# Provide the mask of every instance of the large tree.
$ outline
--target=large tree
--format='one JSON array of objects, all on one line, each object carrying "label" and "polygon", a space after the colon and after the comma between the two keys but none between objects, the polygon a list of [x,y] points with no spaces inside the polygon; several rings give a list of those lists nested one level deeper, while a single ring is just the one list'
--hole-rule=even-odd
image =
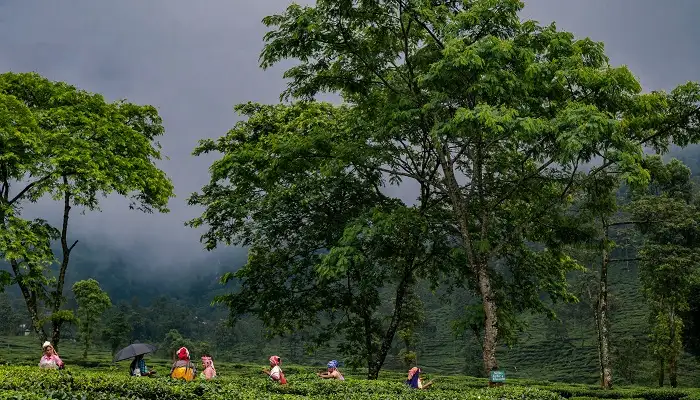
[{"label": "large tree", "polygon": [[[71,253],[78,240],[69,240],[69,220],[71,211],[75,206],[87,211],[99,210],[99,197],[115,194],[130,198],[130,207],[147,212],[167,212],[167,202],[173,195],[173,185],[155,163],[161,157],[157,138],[165,132],[155,107],[137,105],[124,101],[108,102],[100,95],[84,91],[62,82],[53,82],[34,73],[4,73],[0,77],[0,170],[0,256],[11,265],[11,271],[3,274],[5,282],[15,283],[19,286],[32,319],[34,330],[42,341],[50,337],[55,347],[59,346],[61,326],[75,317],[62,308],[65,302],[64,286]],[[22,206],[46,196],[61,202],[62,221],[57,229],[41,219],[29,220],[22,218]],[[51,242],[57,238],[60,243],[60,253],[55,271]],[[51,323],[51,333],[47,333],[44,326],[48,319]]]},{"label": "large tree", "polygon": [[[545,292],[555,299],[572,299],[566,288],[565,271],[577,266],[556,247],[562,243],[550,237],[569,222],[561,218],[583,181],[601,172],[613,172],[633,183],[643,183],[649,176],[640,166],[643,144],[665,151],[670,139],[682,145],[697,139],[699,86],[687,83],[671,92],[641,93],[641,86],[626,67],[611,68],[601,44],[587,39],[576,40],[570,33],[520,19],[521,0],[382,0],[354,1],[318,0],[314,6],[291,5],[281,14],[263,19],[270,28],[262,55],[263,68],[291,58],[299,62],[284,73],[289,82],[285,97],[310,98],[323,91],[338,93],[362,115],[364,129],[372,134],[365,144],[365,166],[397,178],[413,180],[430,189],[450,213],[450,222],[457,228],[467,260],[463,276],[469,287],[481,296],[484,316],[483,359],[485,372],[497,368],[496,349],[505,316],[520,307],[544,310],[541,293]],[[597,157],[603,163],[589,171],[582,167]],[[531,243],[539,243],[544,251],[536,251]]]},{"label": "large tree", "polygon": [[351,162],[364,157],[355,151],[356,135],[366,135],[366,130],[356,130],[348,108],[313,102],[274,106],[247,104],[236,107],[247,118],[218,141],[204,140],[195,153],[218,152],[224,155],[211,166],[212,181],[190,199],[190,204],[205,206],[204,214],[190,223],[196,227],[208,225],[203,238],[210,250],[221,243],[250,246],[248,263],[235,274],[227,274],[223,280],[240,279],[240,289],[217,300],[229,306],[233,319],[250,312],[260,318],[273,335],[305,330],[316,344],[341,336],[340,349],[353,365],[366,365],[369,379],[376,379],[399,329],[410,328],[414,308],[405,305],[415,303],[412,289],[419,277],[432,275],[453,260],[449,246],[451,231],[434,216],[441,210],[430,208],[431,192],[423,191],[417,207],[408,207],[380,192],[381,174]]}]

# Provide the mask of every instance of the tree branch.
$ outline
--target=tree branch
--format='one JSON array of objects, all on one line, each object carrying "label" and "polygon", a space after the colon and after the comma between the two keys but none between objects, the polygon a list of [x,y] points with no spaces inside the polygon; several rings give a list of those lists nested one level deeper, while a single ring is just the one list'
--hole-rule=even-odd
[{"label": "tree branch", "polygon": [[511,189],[494,204],[493,208],[497,207],[510,197],[513,193],[519,189],[521,184],[523,184],[525,181],[536,177],[549,166],[555,162],[554,157],[548,161],[544,163],[534,172],[518,180],[511,188]]},{"label": "tree branch", "polygon": [[637,261],[641,261],[641,258],[627,258],[625,259],[611,259],[608,261],[609,263],[616,262],[620,262]]},{"label": "tree branch", "polygon": [[29,184],[24,188],[15,196],[8,202],[8,205],[11,205],[17,201],[21,198],[30,190],[37,185],[38,185],[42,183],[51,178],[52,175],[47,175],[40,179]]},{"label": "tree branch", "polygon": [[619,226],[630,225],[639,224],[637,225],[646,224],[651,224],[667,222],[667,220],[666,220],[658,219],[660,220],[656,220],[634,221],[626,221],[611,223],[607,225],[610,227]]},{"label": "tree branch", "polygon": [[3,180],[3,183],[1,188],[0,189],[0,198],[6,200],[6,202],[9,195],[9,187],[10,185],[8,181],[7,180]]},{"label": "tree branch", "polygon": [[572,171],[569,181],[566,186],[562,192],[561,198],[562,200],[566,197],[568,192],[571,188],[573,184],[574,180],[580,164],[580,154],[577,158],[576,163]]},{"label": "tree branch", "polygon": [[672,128],[677,128],[680,123],[684,120],[688,119],[695,113],[700,112],[700,105],[686,114],[682,116],[682,118],[674,124],[672,124],[650,136],[640,141],[641,144],[645,144],[650,141],[664,134],[669,132]]},{"label": "tree branch", "polygon": [[446,48],[445,47],[441,40],[437,36],[430,28],[427,24],[420,20],[419,20],[414,11],[409,8],[403,1],[399,0],[398,3],[400,7],[407,11],[411,18],[423,28],[431,37],[438,46],[442,49]]},{"label": "tree branch", "polygon": [[423,178],[412,174],[380,167],[375,167],[378,171],[387,173],[391,175],[397,175],[410,178],[422,183],[435,186],[445,193],[445,187],[437,182],[429,182]]}]

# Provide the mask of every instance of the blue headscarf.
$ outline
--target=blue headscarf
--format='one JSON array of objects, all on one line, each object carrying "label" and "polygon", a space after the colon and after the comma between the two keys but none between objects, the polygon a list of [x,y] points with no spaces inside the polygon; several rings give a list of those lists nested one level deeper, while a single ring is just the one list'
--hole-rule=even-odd
[{"label": "blue headscarf", "polygon": [[332,360],[327,364],[327,368],[333,369],[337,369],[338,365],[338,361],[334,360]]}]

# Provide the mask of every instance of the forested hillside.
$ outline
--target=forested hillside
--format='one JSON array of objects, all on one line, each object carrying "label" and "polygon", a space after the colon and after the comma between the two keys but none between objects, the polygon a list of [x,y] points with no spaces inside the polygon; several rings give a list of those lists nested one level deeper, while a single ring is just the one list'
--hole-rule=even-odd
[{"label": "forested hillside", "polygon": [[[210,305],[214,296],[235,289],[235,284],[221,286],[217,280],[223,272],[234,270],[244,262],[238,254],[217,254],[197,264],[174,265],[166,271],[144,271],[143,260],[137,260],[131,255],[112,252],[103,244],[86,242],[76,254],[76,261],[69,277],[70,283],[91,277],[97,280],[109,294],[115,306],[103,319],[104,328],[122,313],[126,315],[129,326],[122,343],[132,340],[167,344],[166,334],[174,328],[187,339],[210,349],[216,358],[229,361],[260,362],[274,352],[297,364],[322,365],[327,359],[337,357],[332,344],[310,353],[306,353],[303,335],[268,340],[263,337],[264,329],[260,322],[251,317],[243,319],[232,328],[224,324],[228,313],[223,307]],[[589,273],[577,273],[570,276],[571,286],[576,290],[580,303],[555,306],[559,321],[552,321],[542,316],[521,315],[528,326],[513,347],[500,347],[503,367],[511,377],[590,383],[598,381],[594,310],[586,291],[592,281]],[[614,365],[619,383],[646,384],[655,380],[655,364],[648,347],[648,310],[640,289],[635,262],[629,262],[615,266],[610,273]],[[463,373],[479,376],[481,367],[481,350],[478,342],[472,334],[457,335],[452,322],[463,316],[462,305],[470,301],[441,290],[434,293],[427,287],[421,287],[420,297],[424,304],[425,321],[418,331],[414,347],[418,364],[429,371],[444,373]],[[0,296],[0,329],[5,335],[17,334],[18,316],[27,314],[15,288],[8,288],[8,292]],[[681,382],[687,386],[700,384],[700,364],[689,353],[682,358]],[[388,369],[405,369],[400,356],[402,341],[397,337],[387,363]],[[101,348],[109,348],[106,335],[100,343]],[[66,332],[67,337],[77,337],[73,327]]]}]

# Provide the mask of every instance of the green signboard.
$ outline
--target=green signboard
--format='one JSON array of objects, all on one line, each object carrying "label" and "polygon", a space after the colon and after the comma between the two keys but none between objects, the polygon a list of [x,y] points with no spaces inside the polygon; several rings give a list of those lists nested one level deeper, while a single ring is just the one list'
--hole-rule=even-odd
[{"label": "green signboard", "polygon": [[504,371],[491,371],[490,374],[490,382],[501,383],[505,382],[506,379]]}]

